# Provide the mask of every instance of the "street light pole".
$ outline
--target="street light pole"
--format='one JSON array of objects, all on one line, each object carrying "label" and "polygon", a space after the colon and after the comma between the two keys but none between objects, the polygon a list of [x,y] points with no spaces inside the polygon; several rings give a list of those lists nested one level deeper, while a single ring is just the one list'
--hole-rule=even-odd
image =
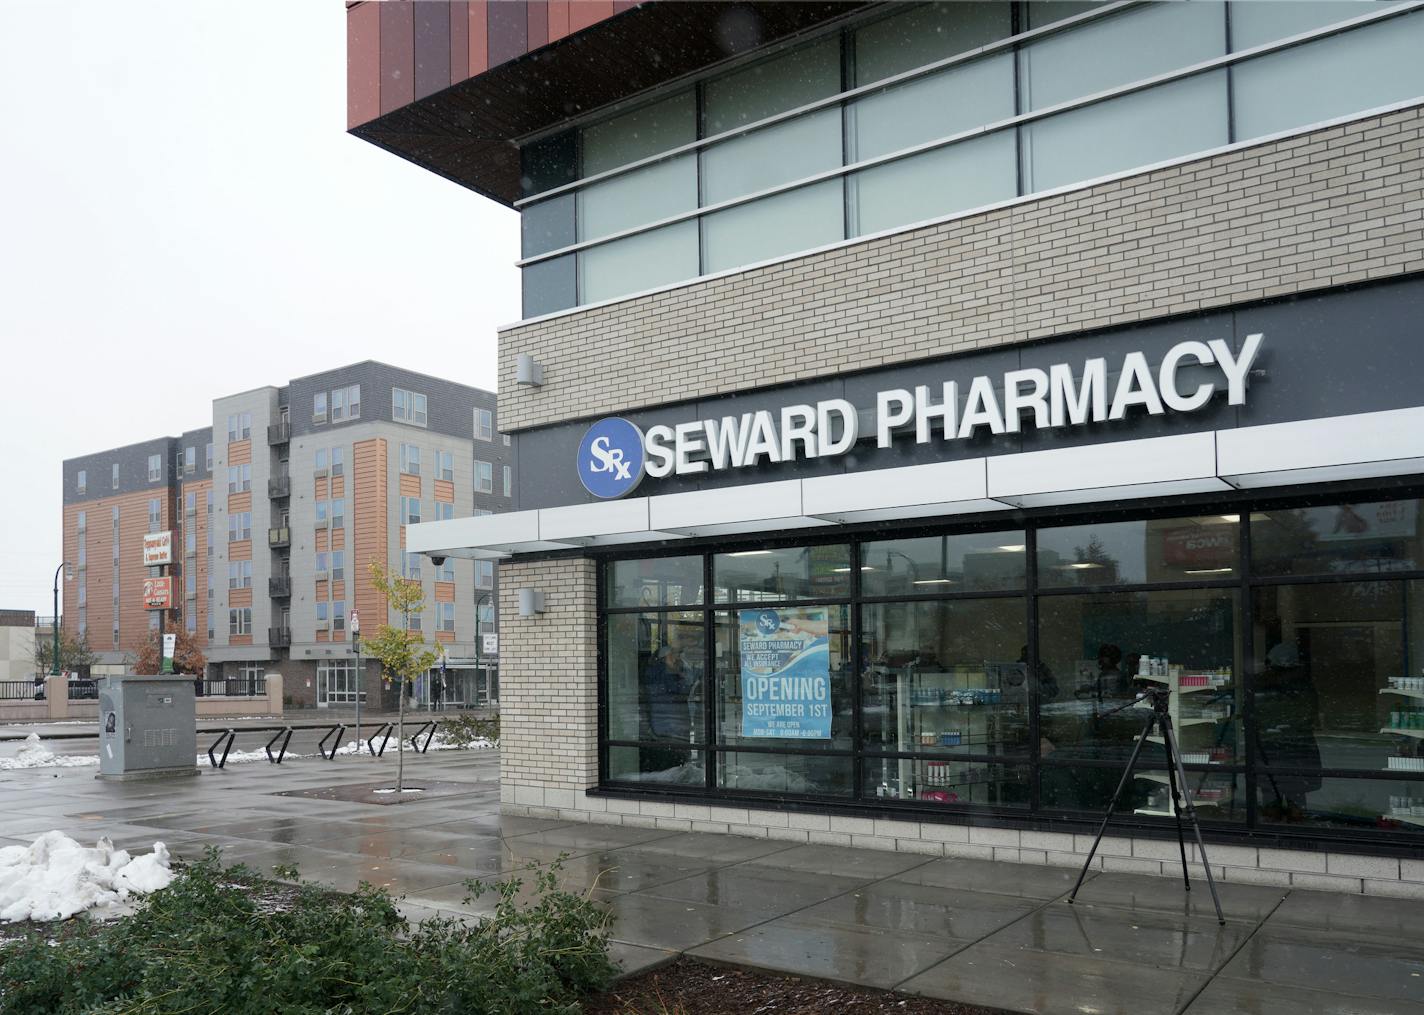
[{"label": "street light pole", "polygon": [[[60,630],[59,589],[59,579],[60,573],[70,566],[68,561],[62,561],[57,568],[54,577],[53,596],[53,625],[52,662],[51,675],[60,675]],[[66,574],[66,580],[73,580],[70,576]]]},{"label": "street light pole", "polygon": [[354,608],[350,615],[350,632],[355,650],[356,660],[355,720],[356,752],[358,756],[361,745],[361,704],[363,681],[363,673],[361,665],[360,640],[359,635],[360,626],[358,613]]}]

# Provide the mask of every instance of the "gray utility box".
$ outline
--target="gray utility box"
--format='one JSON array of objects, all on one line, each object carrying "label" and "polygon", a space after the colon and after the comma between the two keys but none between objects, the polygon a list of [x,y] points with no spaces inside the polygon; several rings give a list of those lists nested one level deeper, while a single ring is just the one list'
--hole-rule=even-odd
[{"label": "gray utility box", "polygon": [[126,779],[150,777],[197,775],[194,683],[191,678],[121,675],[99,678],[98,683],[100,735],[100,778]]}]

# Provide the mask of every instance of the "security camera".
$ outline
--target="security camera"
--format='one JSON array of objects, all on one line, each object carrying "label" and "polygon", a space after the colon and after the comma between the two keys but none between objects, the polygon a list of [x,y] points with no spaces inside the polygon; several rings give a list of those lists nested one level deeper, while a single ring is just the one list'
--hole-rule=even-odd
[{"label": "security camera", "polygon": [[429,558],[434,566],[439,567],[443,566],[447,558],[443,555],[430,555]]}]

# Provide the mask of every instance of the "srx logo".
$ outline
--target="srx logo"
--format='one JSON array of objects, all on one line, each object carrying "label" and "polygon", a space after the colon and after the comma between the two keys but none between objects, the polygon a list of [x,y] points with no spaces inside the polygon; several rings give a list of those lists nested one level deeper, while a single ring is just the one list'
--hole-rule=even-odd
[{"label": "srx logo", "polygon": [[627,463],[623,450],[616,448],[610,448],[610,438],[603,436],[595,439],[589,448],[594,464],[589,465],[590,471],[596,473],[614,472],[614,480],[625,480],[631,477],[631,465]]},{"label": "srx logo", "polygon": [[618,417],[609,417],[596,422],[589,427],[581,440],[576,458],[576,467],[581,483],[590,494],[601,499],[612,499],[626,495],[638,485],[644,474],[644,438],[641,430],[629,421]]}]

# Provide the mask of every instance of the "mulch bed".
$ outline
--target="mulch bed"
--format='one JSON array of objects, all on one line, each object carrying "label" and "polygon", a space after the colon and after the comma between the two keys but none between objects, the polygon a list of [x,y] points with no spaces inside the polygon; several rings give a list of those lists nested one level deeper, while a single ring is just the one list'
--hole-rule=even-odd
[{"label": "mulch bed", "polygon": [[889,1015],[1004,1015],[999,1010],[842,985],[824,981],[708,964],[688,959],[682,959],[620,981],[604,993],[584,1002],[585,1015],[784,1015]]},{"label": "mulch bed", "polygon": [[282,791],[271,795],[385,805],[418,799],[423,800],[468,794],[480,788],[478,784],[446,781],[422,780],[405,784],[407,790],[418,789],[422,792],[398,794],[391,792],[377,794],[376,790],[391,790],[394,786],[394,778],[375,782],[356,784],[343,784],[305,789]]}]

